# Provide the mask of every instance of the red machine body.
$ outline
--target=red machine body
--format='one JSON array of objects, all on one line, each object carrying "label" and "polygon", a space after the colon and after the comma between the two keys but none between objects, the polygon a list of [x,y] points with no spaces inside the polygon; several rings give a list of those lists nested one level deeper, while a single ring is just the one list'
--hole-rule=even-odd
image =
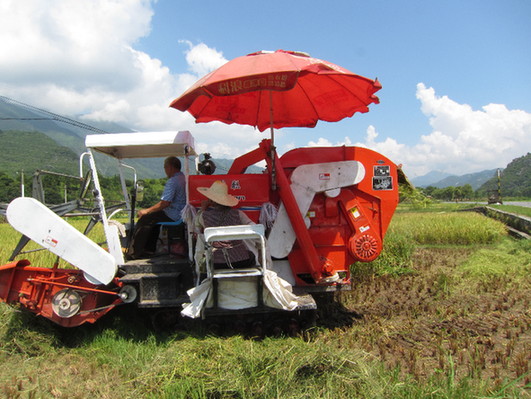
[{"label": "red machine body", "polygon": [[[364,148],[348,147],[329,147],[325,148],[306,148],[293,150],[282,157],[282,163],[287,176],[297,165],[321,162],[334,162],[348,160],[357,160],[365,166],[366,174],[359,184],[342,188],[336,196],[330,197],[323,193],[316,194],[313,200],[308,213],[311,223],[308,231],[318,256],[323,263],[323,272],[328,274],[343,273],[349,278],[351,265],[357,261],[368,262],[375,260],[382,250],[382,241],[398,202],[397,172],[394,164],[376,152]],[[300,278],[311,273],[304,260],[305,248],[298,243],[289,256],[290,263],[295,274]]]},{"label": "red machine body", "polygon": [[[197,191],[197,187],[210,185],[216,180],[223,180],[227,183],[230,193],[240,199],[239,207],[254,221],[258,221],[261,206],[268,201],[278,208],[282,202],[286,207],[297,239],[287,258],[298,285],[305,286],[322,283],[323,278],[339,273],[342,278],[338,284],[348,284],[351,265],[357,261],[368,262],[375,260],[382,250],[382,242],[398,202],[397,166],[381,154],[368,149],[357,147],[315,147],[294,149],[273,161],[267,156],[271,152],[270,140],[264,140],[258,149],[235,160],[228,175],[190,176],[189,183],[190,203],[198,207],[205,198]],[[343,161],[357,161],[364,166],[365,174],[359,183],[341,188],[332,193],[316,193],[306,214],[302,216],[292,190],[290,177],[298,166],[327,163],[332,164]],[[248,167],[261,160],[267,160],[267,174],[243,174]],[[327,179],[327,173],[315,174],[314,179]],[[278,186],[273,190],[272,181]],[[311,221],[309,227],[304,219]]]}]

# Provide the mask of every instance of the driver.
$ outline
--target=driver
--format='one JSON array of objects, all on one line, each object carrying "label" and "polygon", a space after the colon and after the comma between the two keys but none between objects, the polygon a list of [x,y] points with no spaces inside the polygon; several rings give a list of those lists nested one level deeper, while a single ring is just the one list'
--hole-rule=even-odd
[{"label": "driver", "polygon": [[165,159],[164,164],[164,169],[168,179],[165,185],[160,201],[154,205],[148,208],[139,210],[137,214],[139,219],[136,225],[132,240],[126,255],[128,259],[136,259],[143,258],[154,255],[156,251],[156,246],[160,229],[157,223],[164,222],[171,222],[181,220],[181,212],[186,204],[186,183],[185,176],[181,171],[181,161],[176,157],[172,156]]}]

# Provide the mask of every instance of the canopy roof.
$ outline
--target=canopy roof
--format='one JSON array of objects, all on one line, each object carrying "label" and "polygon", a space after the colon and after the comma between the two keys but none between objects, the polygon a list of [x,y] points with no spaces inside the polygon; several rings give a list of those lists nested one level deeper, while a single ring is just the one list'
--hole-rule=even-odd
[{"label": "canopy roof", "polygon": [[178,132],[153,132],[131,133],[120,133],[87,135],[85,141],[86,147],[119,159],[132,158],[149,158],[173,156],[197,155],[194,148],[194,139],[189,131],[180,131]]}]

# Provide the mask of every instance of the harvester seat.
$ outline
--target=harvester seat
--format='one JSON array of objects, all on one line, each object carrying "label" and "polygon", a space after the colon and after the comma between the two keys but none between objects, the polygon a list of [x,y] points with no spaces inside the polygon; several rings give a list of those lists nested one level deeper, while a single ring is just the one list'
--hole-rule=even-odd
[{"label": "harvester seat", "polygon": [[[213,295],[214,307],[223,307],[218,295],[222,285],[230,283],[237,287],[244,287],[245,283],[239,284],[238,279],[245,279],[245,281],[252,281],[256,280],[256,293],[248,293],[256,296],[256,306],[261,306],[263,303],[262,291],[263,283],[263,278],[266,268],[266,254],[265,231],[263,224],[256,224],[254,225],[242,225],[215,227],[205,228],[204,233],[205,244],[206,250],[205,254],[206,258],[207,277],[212,279],[213,288],[212,295]],[[213,251],[216,250],[214,243],[218,241],[230,241],[233,240],[242,240],[255,246],[257,254],[256,259],[256,264],[254,267],[239,268],[214,268],[213,255]]]},{"label": "harvester seat", "polygon": [[182,219],[177,221],[167,222],[162,222],[156,223],[160,226],[161,230],[160,235],[163,243],[165,243],[167,248],[166,249],[168,254],[186,255],[186,248],[187,244],[185,238],[185,226]]}]

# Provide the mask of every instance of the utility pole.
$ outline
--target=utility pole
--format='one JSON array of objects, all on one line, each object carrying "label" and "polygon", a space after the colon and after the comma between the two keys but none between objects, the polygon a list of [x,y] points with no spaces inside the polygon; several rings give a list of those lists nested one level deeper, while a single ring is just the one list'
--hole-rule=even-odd
[{"label": "utility pole", "polygon": [[497,171],[497,186],[498,200],[501,205],[502,203],[501,186],[501,172],[499,168]]}]

